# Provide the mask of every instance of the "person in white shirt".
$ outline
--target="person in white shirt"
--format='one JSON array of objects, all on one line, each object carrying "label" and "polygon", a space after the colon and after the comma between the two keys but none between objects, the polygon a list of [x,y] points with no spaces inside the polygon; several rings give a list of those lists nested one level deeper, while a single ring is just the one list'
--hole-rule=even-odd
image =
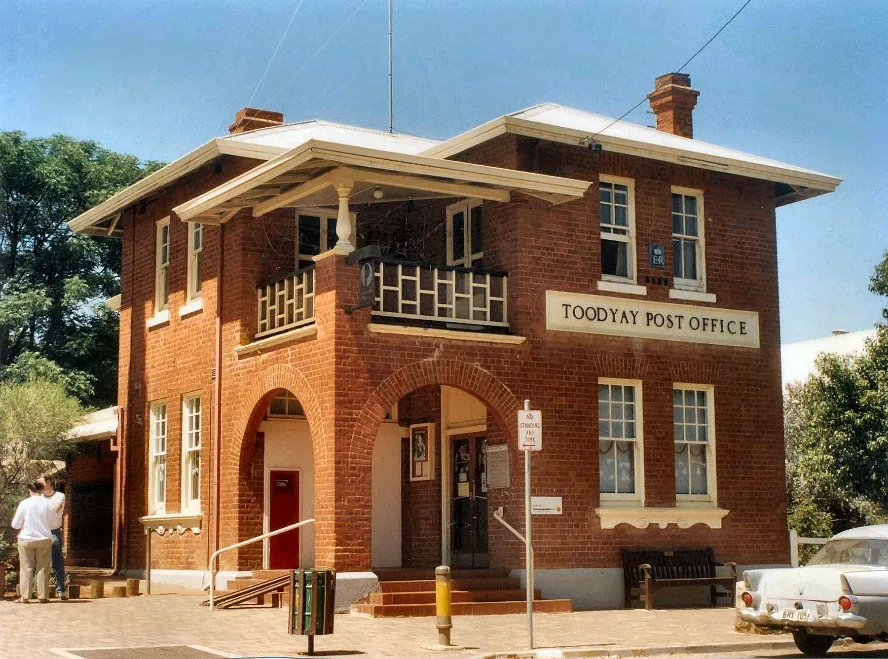
[{"label": "person in white shirt", "polygon": [[20,602],[29,604],[32,585],[36,571],[38,600],[42,603],[48,602],[49,572],[51,562],[53,510],[50,501],[42,496],[43,485],[38,481],[27,484],[31,495],[19,504],[12,521],[12,527],[19,530],[18,539],[18,546],[20,562]]},{"label": "person in white shirt", "polygon": [[65,494],[54,490],[55,478],[51,475],[46,475],[39,480],[44,486],[42,496],[50,502],[53,510],[52,526],[51,530],[53,538],[52,547],[51,565],[56,581],[56,592],[61,601],[67,600],[65,585],[65,571],[63,549],[63,537],[62,528],[65,503]]}]

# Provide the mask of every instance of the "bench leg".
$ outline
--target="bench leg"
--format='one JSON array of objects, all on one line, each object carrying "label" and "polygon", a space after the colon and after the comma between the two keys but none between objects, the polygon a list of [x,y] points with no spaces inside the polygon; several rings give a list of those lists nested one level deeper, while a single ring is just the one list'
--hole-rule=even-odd
[{"label": "bench leg", "polygon": [[645,605],[646,610],[653,610],[653,595],[652,580],[648,574],[645,577],[643,588],[643,598]]}]

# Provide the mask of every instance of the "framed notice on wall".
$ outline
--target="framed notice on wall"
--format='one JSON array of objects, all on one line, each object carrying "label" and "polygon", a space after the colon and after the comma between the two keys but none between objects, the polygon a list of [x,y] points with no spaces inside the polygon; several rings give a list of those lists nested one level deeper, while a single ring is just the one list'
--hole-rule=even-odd
[{"label": "framed notice on wall", "polygon": [[434,473],[434,446],[435,428],[434,423],[422,423],[410,425],[410,481],[432,480]]}]

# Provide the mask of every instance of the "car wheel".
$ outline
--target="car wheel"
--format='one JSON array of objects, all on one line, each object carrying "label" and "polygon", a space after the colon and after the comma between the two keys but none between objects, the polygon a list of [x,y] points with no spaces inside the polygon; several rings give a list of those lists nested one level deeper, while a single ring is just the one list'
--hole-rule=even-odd
[{"label": "car wheel", "polygon": [[793,638],[798,649],[805,655],[821,655],[826,653],[832,645],[836,639],[836,637],[823,635],[815,635],[802,631],[793,631]]}]

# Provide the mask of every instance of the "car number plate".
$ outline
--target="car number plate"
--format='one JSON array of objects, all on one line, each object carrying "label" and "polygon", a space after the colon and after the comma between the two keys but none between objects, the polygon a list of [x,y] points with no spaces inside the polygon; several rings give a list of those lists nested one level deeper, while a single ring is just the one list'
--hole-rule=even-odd
[{"label": "car number plate", "polygon": [[809,611],[802,609],[792,609],[786,608],[781,611],[781,617],[783,620],[800,622],[807,622],[809,618]]}]

